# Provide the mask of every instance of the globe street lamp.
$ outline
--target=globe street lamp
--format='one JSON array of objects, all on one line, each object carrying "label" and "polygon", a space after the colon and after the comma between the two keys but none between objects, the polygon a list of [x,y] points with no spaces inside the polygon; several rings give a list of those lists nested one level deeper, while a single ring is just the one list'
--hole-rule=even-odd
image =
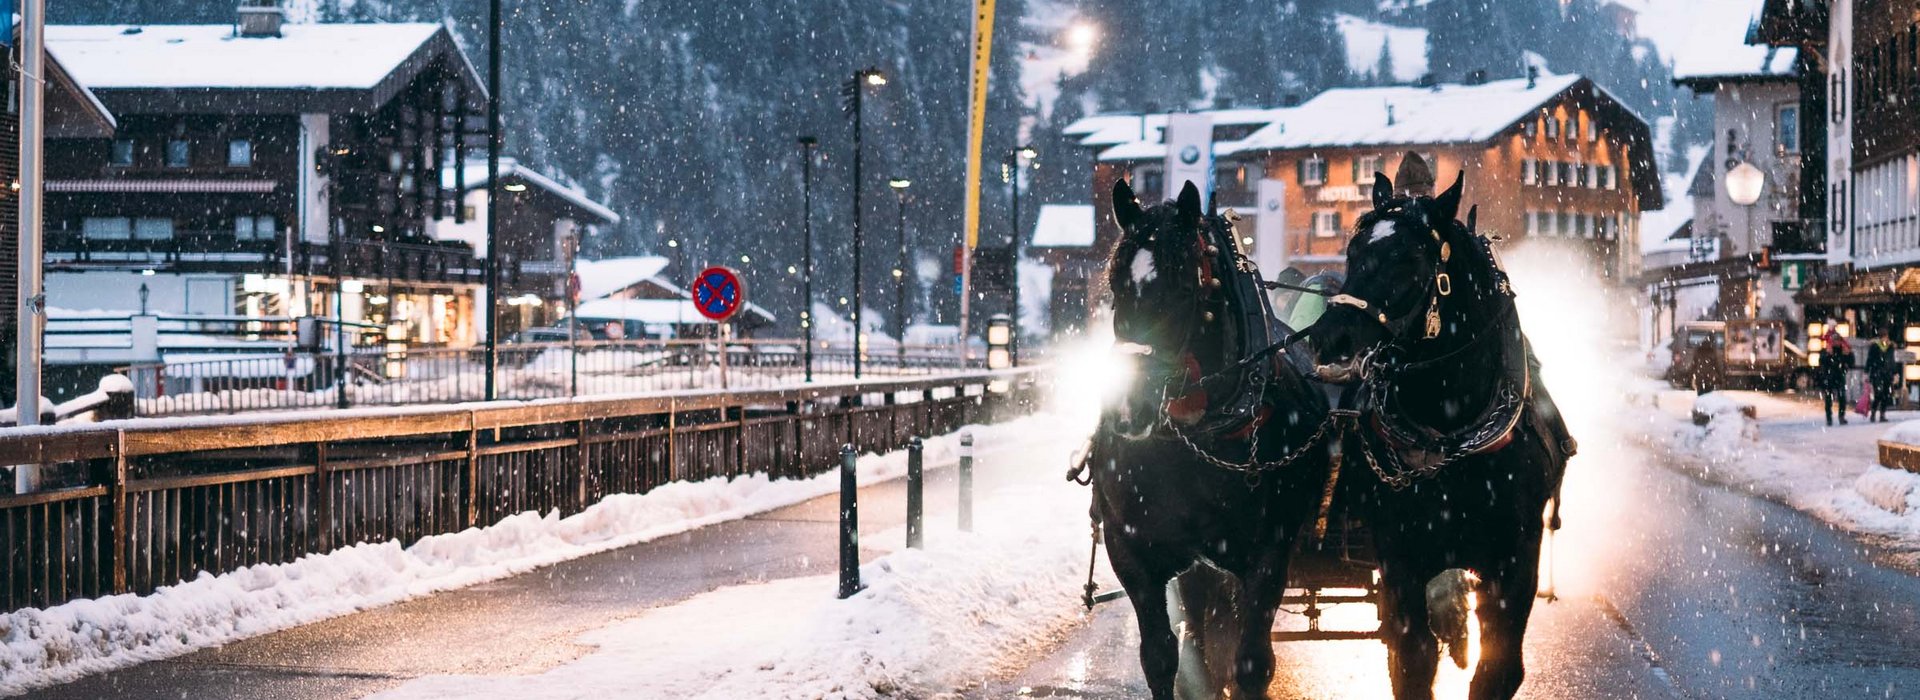
[{"label": "globe street lamp", "polygon": [[890,179],[889,184],[896,194],[899,215],[898,223],[899,258],[897,266],[892,272],[895,290],[894,296],[895,300],[896,354],[899,365],[896,369],[904,369],[907,311],[906,287],[905,278],[908,261],[908,246],[905,228],[906,219],[905,206],[907,199],[907,189],[912,183],[907,178],[895,177]]},{"label": "globe street lamp", "polygon": [[[1750,258],[1756,254],[1754,221],[1755,207],[1762,193],[1765,180],[1765,174],[1751,163],[1742,161],[1726,174],[1726,185],[1729,199],[1746,209],[1745,214],[1747,232],[1745,252]],[[1754,317],[1754,307],[1755,301],[1750,280],[1745,309],[1749,318]]]},{"label": "globe street lamp", "polygon": [[1023,160],[1033,160],[1038,154],[1031,146],[1022,145],[1009,152],[1007,160],[1010,172],[1011,192],[1011,239],[1009,250],[1011,305],[1010,322],[1012,334],[1008,346],[1009,359],[1014,365],[1018,365],[1020,332],[1021,302],[1019,275],[1019,267],[1021,244],[1020,225],[1021,221],[1019,201],[1020,197],[1020,182]]},{"label": "globe street lamp", "polygon": [[818,139],[812,136],[801,136],[798,140],[803,156],[803,266],[802,270],[803,302],[800,316],[804,342],[803,352],[804,380],[810,384],[813,380],[814,324],[811,315],[813,304],[812,277],[814,269],[811,223],[811,167],[814,160],[813,150],[817,147]]},{"label": "globe street lamp", "polygon": [[856,380],[862,377],[864,347],[862,321],[863,290],[862,286],[863,242],[861,224],[863,107],[865,87],[885,86],[888,80],[876,66],[856,71],[850,80],[843,84],[843,110],[852,121],[854,152],[852,168],[853,206],[852,228],[853,236],[853,261],[854,283],[851,316],[854,336],[853,369]]}]

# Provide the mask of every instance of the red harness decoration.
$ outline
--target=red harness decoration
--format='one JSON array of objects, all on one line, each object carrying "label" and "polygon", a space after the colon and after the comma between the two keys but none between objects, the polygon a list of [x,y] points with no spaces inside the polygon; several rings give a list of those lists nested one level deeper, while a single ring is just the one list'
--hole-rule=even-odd
[{"label": "red harness decoration", "polygon": [[[1208,406],[1208,398],[1204,388],[1196,388],[1185,395],[1168,400],[1163,410],[1169,418],[1183,425],[1193,425],[1203,418]],[[1188,383],[1198,382],[1202,375],[1200,364],[1191,352],[1183,353],[1181,360],[1185,368]]]}]

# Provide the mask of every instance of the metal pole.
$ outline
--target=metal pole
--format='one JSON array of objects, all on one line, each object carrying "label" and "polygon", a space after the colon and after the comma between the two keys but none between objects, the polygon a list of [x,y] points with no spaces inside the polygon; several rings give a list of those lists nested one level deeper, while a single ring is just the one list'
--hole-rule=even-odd
[{"label": "metal pole", "polygon": [[841,460],[840,470],[841,482],[840,494],[839,549],[839,598],[843,599],[851,597],[862,589],[859,570],[856,459],[856,452],[853,444],[844,444],[840,452]]},{"label": "metal pole", "polygon": [[920,437],[913,437],[908,444],[908,450],[906,547],[918,549],[924,548],[924,501],[924,465],[923,461],[924,443]]},{"label": "metal pole", "polygon": [[[43,193],[44,51],[45,0],[27,0],[22,3],[20,99],[19,114],[20,127],[19,262],[17,329],[16,422],[20,427],[40,424],[41,370],[43,308],[42,277]],[[15,493],[25,493],[38,489],[38,465],[22,465],[15,467]]]},{"label": "metal pole", "polygon": [[501,0],[489,0],[488,140],[487,248],[485,286],[486,290],[485,400],[497,399],[498,325],[499,261],[501,255],[498,234],[500,200],[499,163],[502,144],[500,104],[501,76]]},{"label": "metal pole", "polygon": [[805,382],[813,383],[814,325],[815,320],[811,316],[813,301],[812,279],[814,270],[811,219],[811,167],[813,160],[812,151],[818,140],[810,136],[800,137],[803,154],[803,310],[801,315],[804,342],[803,355]]},{"label": "metal pole", "polygon": [[332,259],[331,264],[335,277],[335,313],[336,339],[335,358],[336,405],[339,409],[350,406],[347,392],[347,346],[344,322],[345,269],[344,252],[344,227],[342,220],[335,218],[333,222],[333,230],[329,238]]},{"label": "metal pole", "polygon": [[905,357],[908,301],[906,295],[906,280],[909,253],[905,227],[906,222],[905,209],[906,193],[904,189],[896,190],[898,196],[899,212],[899,255],[898,266],[895,272],[895,294],[896,306],[895,311],[897,372],[905,372]]},{"label": "metal pole", "polygon": [[863,376],[862,280],[863,250],[863,241],[861,224],[863,103],[865,71],[857,71],[853,83],[853,130],[854,158],[852,166],[853,210],[852,226],[853,238],[853,265],[854,281],[851,316],[853,323],[853,373],[856,380]]},{"label": "metal pole", "polygon": [[1010,155],[1011,165],[1012,204],[1011,237],[1009,246],[1010,254],[1011,324],[1008,348],[1010,365],[1018,366],[1019,352],[1021,304],[1019,274],[1020,232],[1020,209],[1019,205],[1021,168],[1020,159],[1020,149],[1016,148]]},{"label": "metal pole", "polygon": [[972,432],[962,432],[959,439],[958,484],[959,489],[958,500],[958,527],[963,532],[971,532],[973,524],[973,482],[974,438]]},{"label": "metal pole", "polygon": [[565,289],[567,297],[568,311],[570,362],[570,393],[572,397],[579,397],[578,365],[580,354],[578,344],[577,331],[578,327],[577,316],[578,291],[577,262],[580,245],[579,232],[577,228],[569,241],[568,260],[569,273]]}]

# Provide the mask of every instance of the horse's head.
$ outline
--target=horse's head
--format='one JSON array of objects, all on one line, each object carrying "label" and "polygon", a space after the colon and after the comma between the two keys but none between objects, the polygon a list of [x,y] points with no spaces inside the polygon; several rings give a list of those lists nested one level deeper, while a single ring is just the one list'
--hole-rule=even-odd
[{"label": "horse's head", "polygon": [[1158,204],[1142,210],[1129,184],[1123,180],[1113,186],[1114,215],[1123,232],[1112,254],[1108,274],[1116,348],[1134,358],[1136,365],[1131,388],[1110,414],[1115,429],[1122,435],[1138,438],[1149,434],[1160,416],[1168,386],[1188,373],[1189,345],[1204,321],[1203,258],[1208,251],[1203,227],[1210,225],[1196,187],[1188,182],[1175,202]]},{"label": "horse's head", "polygon": [[1358,379],[1361,358],[1396,338],[1421,331],[1427,310],[1451,283],[1445,274],[1448,255],[1463,244],[1453,240],[1462,228],[1454,223],[1461,201],[1463,176],[1437,197],[1394,197],[1392,183],[1385,175],[1376,173],[1372,196],[1374,209],[1360,218],[1347,248],[1347,274],[1342,294],[1331,298],[1328,310],[1313,327],[1319,379],[1331,383],[1350,383]]}]

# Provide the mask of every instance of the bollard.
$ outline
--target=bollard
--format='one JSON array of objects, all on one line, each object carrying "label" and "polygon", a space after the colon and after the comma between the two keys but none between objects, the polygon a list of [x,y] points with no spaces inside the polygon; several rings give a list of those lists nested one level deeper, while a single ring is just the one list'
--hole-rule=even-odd
[{"label": "bollard", "polygon": [[910,440],[908,446],[906,547],[922,550],[924,533],[923,528],[923,454],[924,444],[921,438],[915,437]]},{"label": "bollard", "polygon": [[839,598],[846,599],[862,590],[859,571],[858,523],[857,506],[856,452],[853,444],[844,444],[841,453],[841,470],[839,549]]},{"label": "bollard", "polygon": [[971,532],[973,524],[973,476],[974,444],[972,432],[963,432],[960,437],[958,472],[959,496],[958,507],[959,529],[963,532]]}]

